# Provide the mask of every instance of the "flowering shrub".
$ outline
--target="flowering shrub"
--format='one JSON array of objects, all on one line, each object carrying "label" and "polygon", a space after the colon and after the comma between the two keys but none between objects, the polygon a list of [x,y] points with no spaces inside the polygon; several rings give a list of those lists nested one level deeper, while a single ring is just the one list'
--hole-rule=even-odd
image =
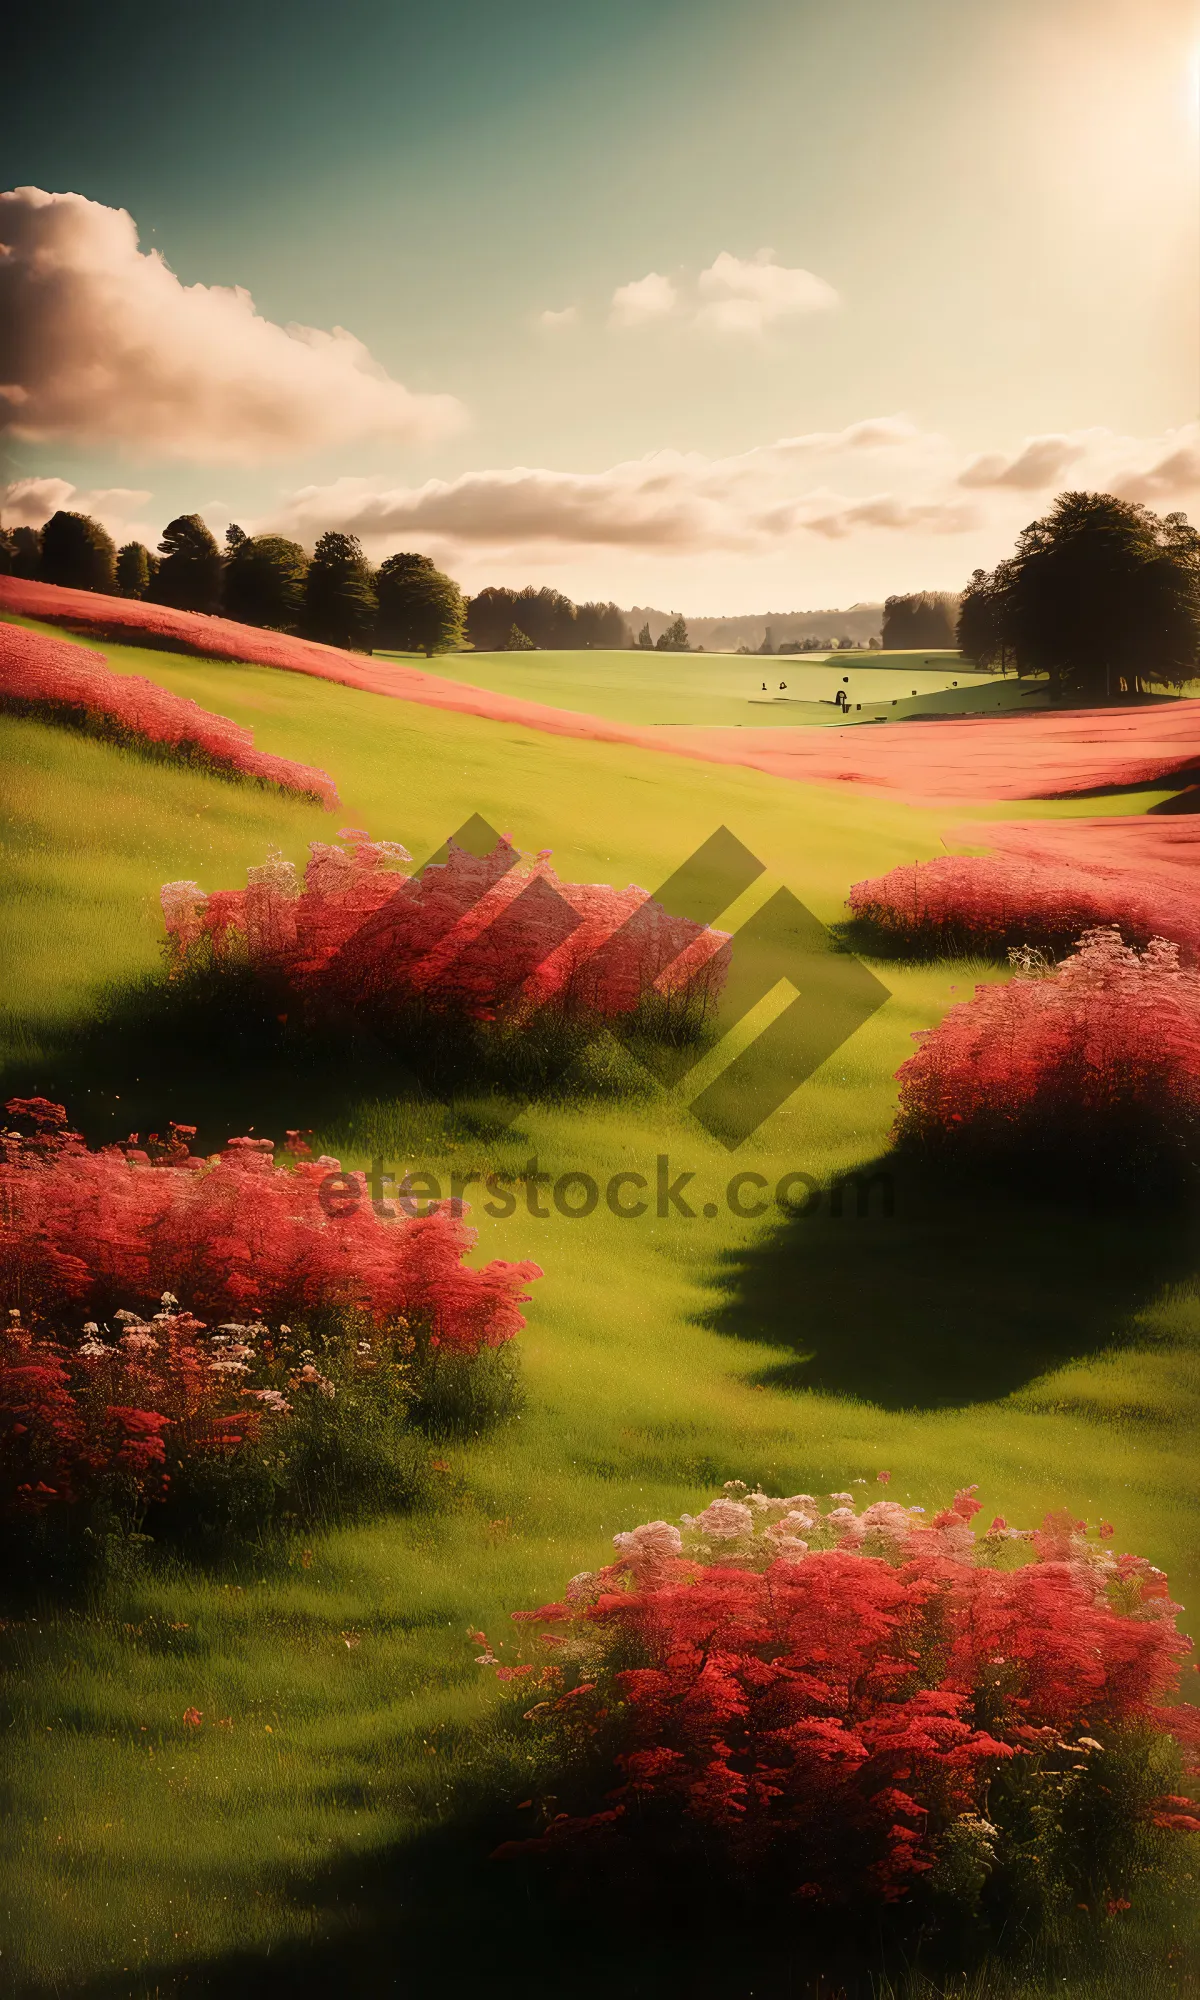
[{"label": "flowering shrub", "polygon": [[1132,1171],[1152,1165],[1185,1172],[1200,1164],[1200,972],[1181,968],[1178,945],[1156,938],[1140,953],[1125,945],[1114,928],[1085,931],[1074,953],[1055,968],[1035,952],[1011,952],[1017,976],[1008,984],[979,986],[972,1001],[953,1007],[938,1026],[915,1036],[920,1048],[899,1070],[900,1102],[893,1138],[914,1142],[927,1151],[1068,1158],[1084,1169]]},{"label": "flowering shrub", "polygon": [[726,976],[728,937],[688,919],[673,917],[643,891],[563,882],[551,868],[547,851],[526,864],[506,837],[482,859],[451,843],[447,861],[410,876],[399,871],[411,857],[396,842],[374,842],[358,829],[345,829],[343,846],[312,842],[304,882],[278,853],[248,872],[248,889],[205,895],[194,881],[167,883],[161,894],[172,964],[178,968],[246,953],[252,964],[280,972],[304,992],[355,1008],[387,1008],[409,1001],[478,1021],[526,1018],[542,1008],[577,1017],[629,1015],[651,994],[678,1008],[703,1010]]},{"label": "flowering shrub", "polygon": [[0,1338],[0,1520],[6,1524],[10,1553],[73,1541],[75,1554],[94,1554],[103,1538],[136,1536],[150,1522],[176,1537],[213,1537],[236,1527],[259,1530],[281,1512],[308,1518],[333,1506],[341,1514],[409,1498],[419,1478],[419,1455],[407,1434],[413,1340],[400,1325],[368,1330],[350,1321],[323,1336],[252,1320],[208,1328],[167,1292],[149,1319],[126,1308],[76,1329],[29,1319],[13,1308]]},{"label": "flowering shrub", "polygon": [[1061,948],[1092,928],[1116,924],[1132,943],[1165,936],[1178,943],[1193,962],[1200,953],[1200,910],[1196,866],[1200,853],[1194,839],[1179,839],[1177,823],[1132,820],[1119,837],[1101,822],[1101,839],[1092,838],[1090,824],[1067,822],[1049,829],[987,829],[995,844],[1016,845],[1017,836],[1027,836],[1016,851],[992,857],[942,856],[853,885],[847,902],[855,918],[899,944],[923,953],[970,946],[987,951],[1030,941]]},{"label": "flowering shrub", "polygon": [[432,1346],[467,1355],[507,1342],[523,1325],[524,1287],[541,1273],[535,1264],[496,1261],[479,1270],[463,1263],[476,1235],[461,1219],[461,1203],[443,1203],[425,1216],[376,1215],[363,1174],[342,1174],[335,1158],[305,1159],[303,1143],[291,1134],[292,1168],[276,1164],[271,1140],[240,1137],[206,1160],[188,1150],[195,1128],[172,1126],[168,1139],[91,1149],[67,1125],[64,1109],[40,1099],[12,1099],[6,1111],[35,1129],[0,1133],[0,1295],[27,1315],[101,1317],[130,1302],[145,1309],[169,1289],[210,1321],[251,1315],[273,1321],[315,1321],[357,1310],[378,1327],[403,1321]]},{"label": "flowering shrub", "polygon": [[115,741],[160,748],[222,771],[228,771],[319,800],[330,811],[338,801],[333,781],[323,771],[253,749],[252,732],[138,676],[112,674],[101,654],[0,621],[0,706],[19,712],[74,722]]},{"label": "flowering shrub", "polygon": [[1113,1554],[1107,1525],[1096,1536],[1062,1512],[1030,1535],[998,1518],[979,1536],[973,1487],[935,1515],[882,1498],[858,1510],[850,1494],[773,1498],[735,1482],[681,1528],[659,1520],[615,1536],[616,1561],[569,1582],[563,1601],[512,1616],[533,1641],[533,1658],[507,1660],[483,1638],[480,1658],[518,1699],[525,1723],[557,1757],[556,1791],[597,1742],[612,1751],[608,1796],[581,1813],[549,1812],[542,1833],[500,1851],[576,1857],[591,1872],[619,1853],[643,1882],[680,1857],[705,1856],[719,1877],[751,1897],[814,1906],[909,1903],[1002,1915],[1024,1899],[1126,1898],[1133,1875],[1166,1836],[1200,1829],[1196,1807],[1178,1790],[1182,1743],[1200,1746],[1195,1709],[1168,1706],[1189,1642],[1180,1635],[1164,1576],[1140,1557]]}]

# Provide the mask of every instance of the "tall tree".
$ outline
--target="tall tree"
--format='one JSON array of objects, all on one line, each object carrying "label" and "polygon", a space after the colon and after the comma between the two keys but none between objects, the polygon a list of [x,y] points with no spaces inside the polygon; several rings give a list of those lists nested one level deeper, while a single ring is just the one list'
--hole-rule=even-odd
[{"label": "tall tree", "polygon": [[61,586],[111,593],[115,586],[116,549],[113,541],[98,521],[83,514],[60,511],[50,517],[42,530],[40,575],[43,581]]},{"label": "tall tree", "polygon": [[511,652],[536,650],[532,641],[519,625],[514,623],[511,627],[503,650]]},{"label": "tall tree", "polygon": [[378,607],[373,645],[382,649],[424,652],[429,656],[454,649],[462,640],[465,606],[457,584],[424,555],[400,553],[385,560],[375,579]]},{"label": "tall tree", "polygon": [[30,526],[18,526],[10,532],[13,551],[13,575],[33,581],[39,576],[41,564],[41,533]]},{"label": "tall tree", "polygon": [[160,563],[151,585],[150,595],[154,601],[178,609],[203,613],[217,613],[221,604],[223,569],[221,553],[215,540],[202,518],[197,515],[176,517],[169,523],[159,544]]},{"label": "tall tree", "polygon": [[653,649],[654,643],[652,638],[648,621],[646,621],[640,630],[637,639],[637,646],[641,649],[649,650]]},{"label": "tall tree", "polygon": [[227,535],[227,553],[224,570],[224,609],[227,616],[244,623],[285,632],[297,632],[304,615],[308,558],[300,545],[281,536],[244,537],[230,547],[231,529]]},{"label": "tall tree", "polygon": [[16,546],[10,534],[0,526],[0,575],[9,575],[13,573],[16,557]]},{"label": "tall tree", "polygon": [[327,644],[370,651],[376,614],[376,595],[370,568],[356,537],[330,530],[319,538],[306,576],[303,627],[308,636]]},{"label": "tall tree", "polygon": [[957,599],[949,592],[926,592],[892,596],[885,600],[882,633],[883,649],[900,650],[927,647],[949,649],[956,644],[955,629],[958,607]]},{"label": "tall tree", "polygon": [[224,555],[227,562],[233,559],[250,538],[238,523],[229,523],[226,530]]},{"label": "tall tree", "polygon": [[676,652],[686,652],[690,650],[688,630],[682,615],[677,615],[657,641],[657,649]]},{"label": "tall tree", "polygon": [[120,595],[128,598],[141,599],[147,595],[152,575],[152,558],[145,546],[135,541],[122,546],[118,551],[116,563],[116,587]]},{"label": "tall tree", "polygon": [[1015,553],[990,574],[972,578],[967,634],[973,648],[1007,656],[1021,673],[1045,672],[1055,693],[1089,703],[1141,692],[1144,686],[1179,687],[1200,675],[1200,534],[1180,512],[1160,517],[1142,505],[1102,493],[1068,492],[1059,495],[1049,514],[1023,529]]}]

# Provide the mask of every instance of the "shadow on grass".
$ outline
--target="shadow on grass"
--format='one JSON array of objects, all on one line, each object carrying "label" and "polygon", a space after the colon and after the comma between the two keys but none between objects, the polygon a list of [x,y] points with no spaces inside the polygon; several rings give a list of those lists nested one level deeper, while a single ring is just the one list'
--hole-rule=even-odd
[{"label": "shadow on grass", "polygon": [[[493,1806],[464,1813],[436,1832],[350,1860],[292,1884],[295,1927],[309,1934],[267,1952],[235,1951],[209,1959],[129,1967],[93,1978],[13,1986],[14,2000],[243,2000],[284,1993],[292,2000],[376,2000],[385,1995],[411,2000],[486,1994],[490,2000],[680,2000],[968,2000],[1018,2000],[1083,1990],[1115,2000],[1134,1990],[1161,1997],[1190,1990],[1172,1977],[1180,1889],[1148,1897],[1134,1932],[1118,1937],[1086,1916],[1040,1942],[1014,1934],[1000,1957],[978,1943],[940,1949],[924,1944],[895,1912],[819,1915],[741,1907],[716,1868],[691,1862],[649,1883],[626,1872],[581,1880],[568,1901],[538,1866],[488,1858],[514,1831],[514,1811]],[[1115,1984],[1091,1979],[1113,1965],[1114,1949],[1121,1962]]]},{"label": "shadow on grass", "polygon": [[1052,1198],[959,1182],[897,1154],[873,1162],[844,1184],[841,1199],[812,1198],[812,1212],[789,1218],[742,1249],[724,1252],[710,1278],[714,1298],[702,1321],[727,1336],[779,1349],[781,1359],[758,1378],[769,1386],[853,1397],[894,1411],[952,1408],[1002,1397],[1070,1360],[1139,1338],[1132,1321],[1168,1284],[1192,1275],[1200,1259],[1200,1236],[1193,1204],[1092,1206],[1060,1188]]},{"label": "shadow on grass", "polygon": [[169,1120],[198,1126],[196,1149],[211,1152],[232,1135],[252,1131],[281,1140],[289,1128],[341,1133],[346,1145],[372,1146],[383,1106],[393,1147],[399,1138],[395,1106],[410,1142],[451,1136],[479,1142],[524,1136],[515,1120],[538,1097],[567,1101],[645,1094],[650,1086],[643,1066],[608,1035],[548,1018],[517,1029],[423,1014],[395,1015],[379,1028],[356,1014],[307,1011],[284,982],[247,968],[200,971],[178,981],[154,976],[106,994],[88,1018],[48,1030],[35,1020],[17,1024],[22,1040],[38,1053],[11,1057],[0,1072],[0,1101],[14,1095],[40,1095],[65,1104],[73,1122],[93,1145],[122,1140],[132,1131],[165,1133]]}]

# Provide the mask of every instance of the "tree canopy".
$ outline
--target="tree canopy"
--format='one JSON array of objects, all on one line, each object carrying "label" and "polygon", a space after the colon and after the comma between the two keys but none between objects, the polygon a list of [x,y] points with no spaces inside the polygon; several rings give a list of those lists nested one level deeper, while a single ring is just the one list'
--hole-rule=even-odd
[{"label": "tree canopy", "polygon": [[376,595],[371,572],[357,537],[331,530],[319,538],[306,576],[303,624],[306,635],[329,645],[370,650],[376,617]]},{"label": "tree canopy", "polygon": [[957,598],[951,593],[923,591],[915,594],[890,596],[885,600],[882,630],[883,649],[901,650],[928,647],[948,649],[956,645]]},{"label": "tree canopy", "polygon": [[119,594],[127,598],[142,599],[147,595],[153,571],[153,559],[145,546],[137,542],[130,542],[119,549],[116,562],[116,587]]},{"label": "tree canopy", "polygon": [[54,585],[111,593],[115,588],[116,551],[114,543],[101,524],[89,516],[60,510],[50,517],[42,530],[40,574],[43,581]]},{"label": "tree canopy", "polygon": [[686,652],[690,650],[690,644],[687,626],[682,615],[677,615],[656,641],[656,650]]},{"label": "tree canopy", "polygon": [[241,622],[286,632],[297,632],[304,614],[308,557],[298,544],[280,536],[244,537],[232,543],[233,528],[228,532],[224,579],[224,607],[226,615]]},{"label": "tree canopy", "polygon": [[155,601],[178,609],[204,613],[216,613],[221,607],[223,572],[221,553],[215,540],[202,518],[197,515],[180,516],[169,523],[159,544],[160,563],[149,593]]},{"label": "tree canopy", "polygon": [[964,652],[981,666],[1014,665],[1020,673],[1045,673],[1056,693],[1081,701],[1103,701],[1142,691],[1143,686],[1177,687],[1200,675],[1200,535],[1181,512],[1159,517],[1144,506],[1101,493],[1067,492],[1059,496],[1049,514],[1023,529],[1014,554],[990,573],[976,571],[962,600],[958,636]]},{"label": "tree canopy", "polygon": [[570,650],[585,648],[622,649],[629,644],[629,633],[621,610],[613,603],[587,602],[577,606],[563,594],[547,586],[537,589],[530,585],[519,591],[502,587],[487,587],[467,603],[466,633],[478,651],[506,650],[507,636],[515,623],[539,649]]},{"label": "tree canopy", "polygon": [[398,552],[383,563],[375,579],[378,607],[375,626],[374,645],[386,649],[426,652],[427,656],[454,649],[462,640],[465,606],[459,587],[426,556]]}]

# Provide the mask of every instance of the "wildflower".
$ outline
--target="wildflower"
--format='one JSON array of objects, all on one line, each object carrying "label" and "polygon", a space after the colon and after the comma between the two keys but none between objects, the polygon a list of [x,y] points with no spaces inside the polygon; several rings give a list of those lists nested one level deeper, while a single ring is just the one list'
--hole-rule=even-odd
[{"label": "wildflower", "polygon": [[183,1713],[182,1720],[186,1726],[195,1728],[201,1726],[203,1719],[203,1713],[194,1707],[189,1707]]},{"label": "wildflower", "polygon": [[638,1526],[634,1530],[614,1535],[614,1545],[631,1573],[639,1583],[656,1581],[669,1569],[669,1565],[682,1554],[682,1538],[677,1527],[660,1520]]},{"label": "wildflower", "polygon": [[749,1505],[729,1499],[719,1498],[712,1501],[704,1511],[695,1517],[685,1514],[681,1517],[683,1525],[718,1540],[734,1540],[753,1532],[753,1515]]},{"label": "wildflower", "polygon": [[877,1482],[885,1486],[889,1484],[892,1476],[889,1471],[881,1471],[876,1474]]},{"label": "wildflower", "polygon": [[265,1388],[251,1392],[269,1414],[282,1415],[290,1414],[292,1406],[280,1391],[269,1388]]}]

